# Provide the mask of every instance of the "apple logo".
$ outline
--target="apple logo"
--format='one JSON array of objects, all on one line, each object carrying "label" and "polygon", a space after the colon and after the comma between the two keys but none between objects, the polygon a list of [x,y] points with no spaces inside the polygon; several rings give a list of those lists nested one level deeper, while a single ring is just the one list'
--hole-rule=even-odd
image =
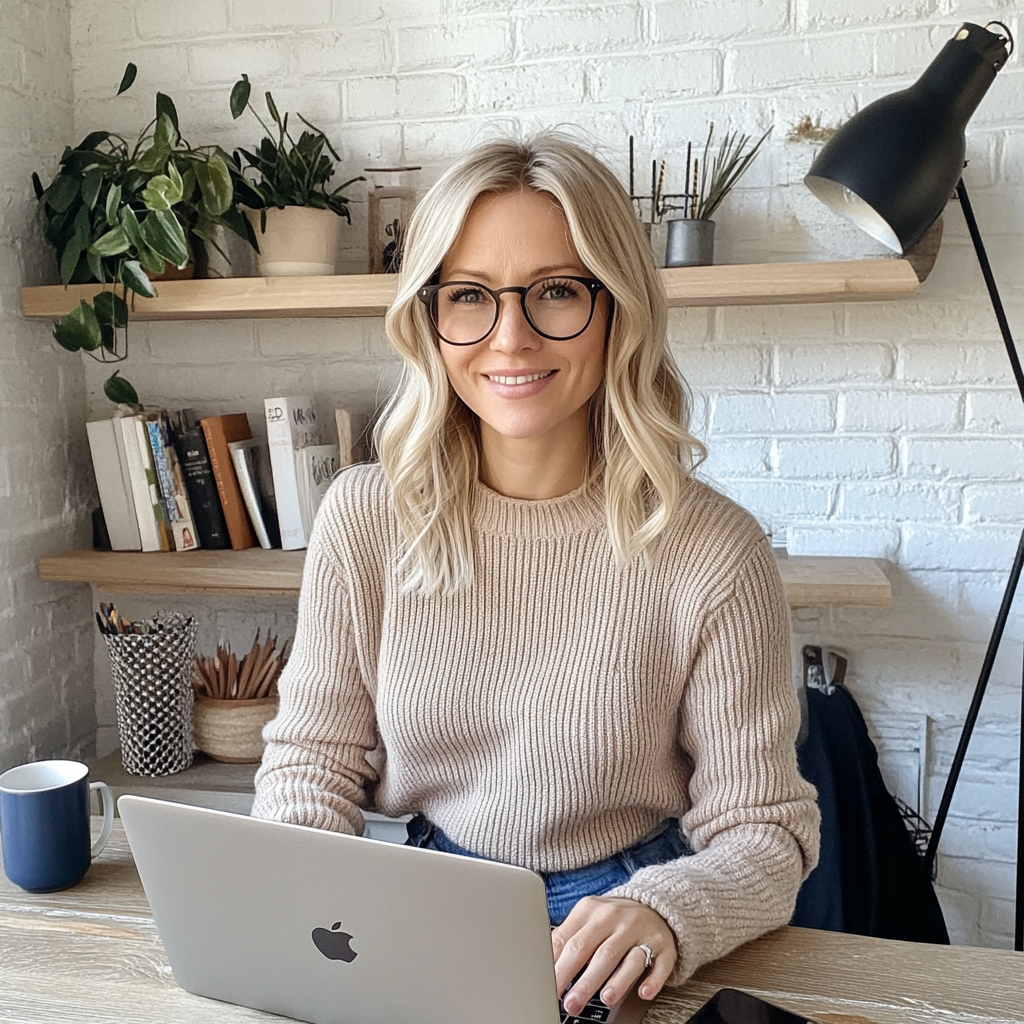
[{"label": "apple logo", "polygon": [[339,931],[341,924],[340,920],[334,924],[330,930],[322,928],[315,928],[312,932],[312,939],[318,950],[327,958],[351,963],[359,954],[350,947],[350,940],[354,937],[347,933]]}]

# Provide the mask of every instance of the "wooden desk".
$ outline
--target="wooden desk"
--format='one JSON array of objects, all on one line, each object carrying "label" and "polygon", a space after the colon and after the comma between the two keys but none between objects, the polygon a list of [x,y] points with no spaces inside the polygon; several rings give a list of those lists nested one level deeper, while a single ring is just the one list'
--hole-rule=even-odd
[{"label": "wooden desk", "polygon": [[[65,1021],[81,1024],[223,1024],[284,1018],[190,995],[176,987],[118,819],[109,844],[79,887],[51,895],[28,895],[0,876],[0,1021],[35,1024]],[[826,1024],[955,1024],[1006,1024],[1024,1021],[1024,955],[1007,951],[915,945],[785,927],[702,969],[686,987],[662,993],[645,1018],[646,1024],[680,1024],[719,987],[739,987]]]}]

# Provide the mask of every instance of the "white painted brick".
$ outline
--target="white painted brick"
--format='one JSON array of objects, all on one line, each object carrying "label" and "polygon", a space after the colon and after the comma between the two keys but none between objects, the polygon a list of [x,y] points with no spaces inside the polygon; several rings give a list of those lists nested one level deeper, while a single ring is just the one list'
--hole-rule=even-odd
[{"label": "white painted brick", "polygon": [[887,481],[845,482],[841,485],[838,506],[840,515],[847,520],[934,521],[958,523],[961,516],[962,497],[960,488],[891,480]]},{"label": "white painted brick", "polygon": [[305,0],[288,4],[283,4],[274,0],[235,0],[232,5],[232,28],[244,32],[264,30],[308,28],[331,24],[331,0]]},{"label": "white painted brick", "polygon": [[758,394],[737,394],[721,395],[714,400],[711,423],[711,434],[768,434],[829,432],[834,429],[835,421],[829,396],[822,394],[779,393],[770,395]]},{"label": "white painted brick", "polygon": [[1004,484],[989,483],[969,484],[963,488],[964,500],[964,518],[967,523],[989,523],[1024,524],[1024,497],[1020,481]]},{"label": "white painted brick", "polygon": [[790,523],[794,520],[824,519],[830,512],[834,487],[830,485],[806,482],[795,482],[772,479],[729,479],[722,484],[721,490],[751,512],[763,523],[770,525],[776,523]]},{"label": "white painted brick", "polygon": [[699,474],[711,481],[742,477],[768,478],[771,474],[770,447],[767,441],[755,439],[718,439],[708,447],[708,457],[700,468]]},{"label": "white painted brick", "polygon": [[915,393],[858,389],[847,389],[839,400],[839,430],[875,433],[881,431],[938,433],[956,430],[960,426],[962,395],[958,392],[936,393]]},{"label": "white painted brick", "polygon": [[587,71],[588,96],[599,102],[613,100],[619,102],[662,97],[667,98],[717,92],[720,88],[719,56],[714,50],[689,50],[681,52],[610,58],[590,61]]},{"label": "white painted brick", "polygon": [[253,334],[253,322],[249,320],[228,320],[224,321],[201,321],[155,322],[149,325],[149,337],[153,363],[188,364],[222,364],[227,361],[236,361],[243,365],[253,358],[255,350]]},{"label": "white painted brick", "polygon": [[[938,6],[935,0],[912,0],[912,2],[895,4],[890,0],[859,0],[854,4],[837,4],[832,0],[806,0],[805,8],[807,24],[811,27],[828,26],[854,27],[860,25],[880,25],[884,27],[903,22],[921,19],[933,14]],[[902,35],[902,31],[891,33],[898,37]]]},{"label": "white painted brick", "polygon": [[254,96],[260,97],[265,90],[272,87],[288,70],[288,45],[286,40],[270,39],[233,39],[197,44],[188,47],[189,72],[192,80],[198,85],[219,84],[226,85],[225,96],[242,73],[247,73],[254,86]]},{"label": "white painted brick", "polygon": [[958,479],[966,480],[991,479],[995,480],[1020,479],[1024,468],[1024,441],[995,438],[950,437],[941,439],[906,438],[901,441],[901,459],[904,475],[910,478],[939,480]]},{"label": "white painted brick", "polygon": [[1001,570],[1009,566],[1017,546],[1019,531],[999,526],[947,527],[922,524],[906,524],[903,528],[903,541],[900,553],[900,563],[921,568],[941,569],[956,567],[976,571]]},{"label": "white painted brick", "polygon": [[359,358],[367,354],[371,338],[381,330],[380,318],[346,318],[333,319],[262,320],[256,322],[256,335],[259,354],[269,359],[310,357],[319,358],[326,352],[349,358]]},{"label": "white painted brick", "polygon": [[[470,112],[527,110],[538,107],[573,108],[584,99],[584,79],[583,70],[578,61],[557,61],[557,62],[475,69],[466,76],[467,107]],[[453,111],[437,110],[440,116]]]},{"label": "white painted brick", "polygon": [[869,75],[872,67],[872,40],[860,32],[831,35],[813,35],[797,39],[761,41],[753,45],[738,45],[726,51],[725,62],[724,89],[728,92],[755,91],[769,83],[774,87],[806,82],[825,83],[848,79],[856,81]]},{"label": "white painted brick", "polygon": [[591,54],[635,49],[641,42],[641,12],[635,4],[616,3],[610,4],[603,3],[570,8],[561,7],[553,10],[534,10],[517,21],[517,55],[520,59],[568,53]]},{"label": "white painted brick", "polygon": [[355,120],[449,116],[459,112],[465,104],[465,84],[460,76],[449,74],[434,74],[397,77],[357,78],[344,82],[344,100],[346,117]]},{"label": "white painted brick", "polygon": [[938,341],[928,343],[911,343],[901,346],[898,378],[904,381],[926,384],[969,384],[1006,386],[1012,383],[1012,376],[1004,349],[1000,344],[980,342],[965,346],[951,345]]},{"label": "white painted brick", "polygon": [[782,477],[844,480],[886,477],[895,471],[895,454],[893,442],[884,438],[836,437],[817,439],[782,439],[778,441],[778,472]]},{"label": "white painted brick", "polygon": [[404,72],[436,68],[448,69],[469,64],[475,67],[510,60],[512,47],[512,23],[503,19],[481,18],[450,23],[399,28],[396,33],[397,70]]},{"label": "white painted brick", "polygon": [[313,70],[319,81],[358,75],[377,74],[388,64],[388,49],[387,36],[382,27],[376,26],[353,27],[340,31],[325,31],[296,34],[290,40],[290,65],[296,75],[301,76],[295,83],[296,91],[308,98],[320,90],[311,91],[303,78]]},{"label": "white painted brick", "polygon": [[229,10],[227,0],[184,0],[169,4],[160,0],[141,0],[134,5],[135,26],[140,40],[163,39],[173,39],[185,41],[200,36],[217,35],[227,31],[229,23]]},{"label": "white painted brick", "polygon": [[787,27],[789,19],[789,5],[783,0],[692,0],[686,3],[670,0],[654,4],[652,38],[658,43],[687,42],[699,40],[720,40],[740,36],[754,36],[779,32]]},{"label": "white painted brick", "polygon": [[768,351],[752,346],[733,346],[691,345],[673,345],[673,354],[683,375],[694,389],[703,390],[718,387],[753,387],[767,384],[769,357]]},{"label": "white painted brick", "polygon": [[746,339],[776,343],[781,338],[790,341],[806,339],[819,344],[832,342],[843,330],[843,307],[838,305],[820,304],[790,306],[741,306],[721,307],[716,312],[714,337],[718,340],[735,344]]},{"label": "white painted brick", "polygon": [[870,557],[890,560],[894,559],[899,549],[900,537],[899,530],[893,526],[852,524],[835,521],[825,524],[812,524],[788,527],[788,547],[790,555],[820,555],[858,557]]},{"label": "white painted brick", "polygon": [[777,365],[774,382],[782,386],[806,385],[823,386],[831,383],[878,382],[887,380],[892,376],[895,362],[895,350],[890,346],[882,344],[851,343],[840,345],[801,345],[797,346],[779,345],[776,353]]},{"label": "white painted brick", "polygon": [[977,391],[968,393],[966,406],[965,429],[970,432],[1024,434],[1024,405],[1019,392],[1015,391]]}]

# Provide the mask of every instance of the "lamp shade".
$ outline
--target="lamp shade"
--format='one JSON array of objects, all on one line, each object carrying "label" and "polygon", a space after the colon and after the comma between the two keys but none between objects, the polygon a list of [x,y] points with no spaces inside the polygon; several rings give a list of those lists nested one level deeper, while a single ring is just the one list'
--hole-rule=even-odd
[{"label": "lamp shade", "polygon": [[872,102],[839,129],[816,156],[804,183],[828,207],[852,220],[872,237],[901,254],[917,243],[943,210],[961,175],[966,150],[965,127],[1008,55],[1007,37],[966,22],[943,48],[915,85]]}]

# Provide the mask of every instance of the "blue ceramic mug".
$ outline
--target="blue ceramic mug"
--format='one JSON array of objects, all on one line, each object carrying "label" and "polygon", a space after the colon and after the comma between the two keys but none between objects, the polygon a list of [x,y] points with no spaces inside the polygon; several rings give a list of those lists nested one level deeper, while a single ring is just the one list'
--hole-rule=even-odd
[{"label": "blue ceramic mug", "polygon": [[[105,846],[112,830],[114,807],[111,791],[103,782],[88,783],[88,765],[68,760],[45,760],[16,766],[0,775],[0,837],[5,875],[15,884],[30,892],[53,892],[74,886],[83,878],[92,860]],[[90,792],[98,789],[102,795],[104,819],[99,838],[91,845],[89,804]]]}]

